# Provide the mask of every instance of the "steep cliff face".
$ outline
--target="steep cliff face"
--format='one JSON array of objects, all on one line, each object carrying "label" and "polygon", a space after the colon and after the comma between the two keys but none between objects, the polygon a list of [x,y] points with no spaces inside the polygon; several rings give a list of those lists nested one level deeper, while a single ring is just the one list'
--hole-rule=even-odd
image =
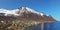
[{"label": "steep cliff face", "polygon": [[[22,7],[18,9],[14,9],[14,10],[5,10],[3,9],[2,10],[0,9],[0,20],[21,20],[21,21],[40,21],[40,22],[53,22],[56,21],[55,19],[48,15],[48,16],[45,14],[40,12],[38,12],[34,10],[27,7]],[[2,11],[3,10],[3,11]]]}]

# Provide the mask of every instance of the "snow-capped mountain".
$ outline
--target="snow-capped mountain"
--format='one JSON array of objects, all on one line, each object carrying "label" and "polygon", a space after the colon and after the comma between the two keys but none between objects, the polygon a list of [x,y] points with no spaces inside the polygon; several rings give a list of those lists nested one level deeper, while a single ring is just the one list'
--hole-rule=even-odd
[{"label": "snow-capped mountain", "polygon": [[[55,21],[52,17],[48,15],[48,17],[46,14],[39,12],[36,11],[30,8],[26,7],[21,7],[21,8],[10,10],[4,9],[0,9],[0,15],[4,14],[3,15],[5,16],[3,18],[6,19],[6,21],[8,16],[9,21],[11,17],[11,19],[13,19],[16,18],[14,19],[21,20],[31,20],[42,21],[40,20],[49,21]],[[1,19],[2,19],[2,15],[1,17],[0,18]],[[4,18],[5,17],[6,15],[6,18]],[[14,17],[15,18],[13,18],[13,17]]]},{"label": "snow-capped mountain", "polygon": [[[29,12],[37,14],[43,16],[44,14],[36,11],[27,7],[22,7],[21,9],[17,9],[11,10],[4,9],[0,9],[0,13],[5,13],[5,16],[11,15],[15,15],[18,16],[22,13],[24,12],[28,13]],[[18,13],[19,10],[19,15]]]}]

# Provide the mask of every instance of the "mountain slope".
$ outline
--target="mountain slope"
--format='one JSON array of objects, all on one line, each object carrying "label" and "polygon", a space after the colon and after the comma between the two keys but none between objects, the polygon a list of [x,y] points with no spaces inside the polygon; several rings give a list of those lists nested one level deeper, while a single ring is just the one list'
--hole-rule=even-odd
[{"label": "mountain slope", "polygon": [[[0,15],[0,19],[3,20],[15,20],[28,21],[34,21],[47,22],[52,22],[57,21],[50,16],[47,16],[46,14],[39,12],[36,11],[27,7],[20,7],[22,8],[11,10],[6,10],[4,9],[0,10],[0,14],[2,13],[3,15],[2,16]],[[2,10],[3,10],[3,11],[2,12]]]}]

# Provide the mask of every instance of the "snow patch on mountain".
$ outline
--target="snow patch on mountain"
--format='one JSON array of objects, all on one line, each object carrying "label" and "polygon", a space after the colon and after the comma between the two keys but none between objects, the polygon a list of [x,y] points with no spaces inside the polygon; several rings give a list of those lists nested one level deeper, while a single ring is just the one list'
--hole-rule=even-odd
[{"label": "snow patch on mountain", "polygon": [[15,15],[18,16],[18,13],[17,15],[15,11],[19,9],[10,10],[4,9],[0,9],[0,13],[5,13],[5,16]]},{"label": "snow patch on mountain", "polygon": [[5,13],[9,10],[4,9],[0,9],[0,13]]}]

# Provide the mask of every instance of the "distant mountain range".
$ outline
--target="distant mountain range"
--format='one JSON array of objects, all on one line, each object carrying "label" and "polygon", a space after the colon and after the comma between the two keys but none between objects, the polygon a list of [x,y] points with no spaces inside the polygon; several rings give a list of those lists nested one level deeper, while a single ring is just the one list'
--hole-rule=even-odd
[{"label": "distant mountain range", "polygon": [[52,22],[57,21],[49,15],[43,14],[45,13],[38,12],[34,10],[27,7],[22,7],[20,8],[11,10],[1,9],[0,10],[0,20],[10,20],[8,21],[12,20],[16,20],[27,21],[25,20],[30,21],[34,21],[47,22]]}]

